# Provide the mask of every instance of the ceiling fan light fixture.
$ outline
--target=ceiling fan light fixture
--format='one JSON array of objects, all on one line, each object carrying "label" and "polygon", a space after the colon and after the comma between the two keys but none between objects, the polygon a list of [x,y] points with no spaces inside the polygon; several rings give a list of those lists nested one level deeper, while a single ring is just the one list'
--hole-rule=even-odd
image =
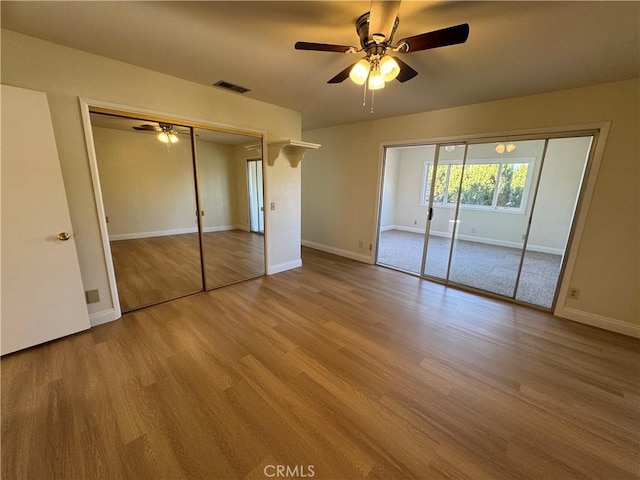
[{"label": "ceiling fan light fixture", "polygon": [[495,150],[498,153],[503,154],[506,150],[507,154],[512,152],[516,149],[516,145],[512,143],[506,144],[500,143],[496,145]]},{"label": "ceiling fan light fixture", "polygon": [[382,75],[385,82],[388,82],[393,80],[397,77],[400,72],[400,68],[398,64],[394,58],[390,56],[386,55],[381,60],[379,65],[380,71]]},{"label": "ceiling fan light fixture", "polygon": [[160,133],[159,133],[157,137],[160,142],[167,144],[172,144],[178,142],[179,140],[177,135],[168,129],[164,128],[163,129]]},{"label": "ceiling fan light fixture", "polygon": [[382,74],[380,70],[376,69],[370,73],[368,82],[368,86],[369,90],[377,90],[381,89],[385,87],[385,81]]},{"label": "ceiling fan light fixture", "polygon": [[349,76],[353,82],[359,85],[363,85],[366,81],[369,75],[370,69],[370,64],[366,59],[362,59],[355,64],[350,71]]}]

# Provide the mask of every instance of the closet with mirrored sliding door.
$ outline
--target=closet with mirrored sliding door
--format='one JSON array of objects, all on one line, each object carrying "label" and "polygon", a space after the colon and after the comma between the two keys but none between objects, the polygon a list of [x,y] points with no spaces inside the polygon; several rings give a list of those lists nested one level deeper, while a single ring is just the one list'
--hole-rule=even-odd
[{"label": "closet with mirrored sliding door", "polygon": [[92,138],[97,168],[97,184],[103,204],[110,255],[120,309],[125,312],[263,275],[265,271],[264,233],[252,231],[250,205],[256,202],[256,193],[248,187],[255,178],[250,178],[246,160],[261,157],[262,137],[256,134],[218,130],[164,119],[141,118],[97,109],[90,112]]}]

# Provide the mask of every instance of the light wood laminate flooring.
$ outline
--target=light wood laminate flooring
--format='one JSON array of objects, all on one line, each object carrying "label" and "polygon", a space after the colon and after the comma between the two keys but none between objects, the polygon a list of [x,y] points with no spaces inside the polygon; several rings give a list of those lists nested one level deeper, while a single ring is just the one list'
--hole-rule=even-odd
[{"label": "light wood laminate flooring", "polygon": [[2,358],[2,479],[265,479],[280,471],[318,479],[462,479],[637,479],[639,475],[639,340],[553,317],[543,312],[452,289],[384,268],[360,263],[303,248],[303,267],[129,313],[119,321]]},{"label": "light wood laminate flooring", "polygon": [[[203,290],[200,258],[199,237],[197,233],[114,241],[110,243],[121,308],[123,312],[177,298]],[[207,289],[213,288],[264,274],[264,236],[255,233],[238,230],[203,233],[203,247],[207,285]]]}]

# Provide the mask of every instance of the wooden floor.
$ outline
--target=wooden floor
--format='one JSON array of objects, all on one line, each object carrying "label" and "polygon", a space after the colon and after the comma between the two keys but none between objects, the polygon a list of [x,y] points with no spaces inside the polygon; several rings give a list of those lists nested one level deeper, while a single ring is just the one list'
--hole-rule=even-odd
[{"label": "wooden floor", "polygon": [[[199,234],[193,233],[117,241],[110,242],[121,309],[125,312],[195,293],[203,290],[202,273],[200,258]],[[259,234],[238,230],[203,233],[203,251],[207,285],[207,290],[265,273],[264,254],[264,237]]]},{"label": "wooden floor", "polygon": [[266,479],[281,471],[319,479],[445,479],[637,479],[639,475],[640,383],[639,340],[556,318],[542,312],[451,289],[391,270],[304,249],[302,268],[222,288],[128,314],[119,321],[2,358],[2,479],[183,479]]}]

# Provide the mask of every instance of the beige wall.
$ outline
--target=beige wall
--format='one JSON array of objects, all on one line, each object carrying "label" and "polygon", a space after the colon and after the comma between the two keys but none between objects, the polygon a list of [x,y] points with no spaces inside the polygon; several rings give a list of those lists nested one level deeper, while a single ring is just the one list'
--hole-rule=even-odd
[{"label": "beige wall", "polygon": [[[287,109],[194,83],[33,38],[3,29],[1,41],[1,83],[46,92],[48,97],[67,195],[78,248],[78,253],[85,289],[99,289],[101,302],[89,305],[90,314],[98,314],[112,309],[107,276],[85,142],[78,97],[82,97],[191,118],[213,123],[265,131],[269,141],[300,137],[300,113]],[[267,253],[270,265],[299,261],[299,247],[291,248],[292,244],[299,243],[300,217],[285,217],[286,211],[277,210],[267,213]],[[265,190],[293,205],[293,209],[300,209],[300,186],[283,166],[271,169],[267,168],[269,184]]]},{"label": "beige wall", "polygon": [[579,300],[561,299],[556,314],[631,334],[638,334],[640,323],[639,285],[640,281],[639,229],[640,203],[638,184],[640,151],[638,142],[640,98],[638,79],[589,87],[367,122],[305,131],[304,140],[322,144],[322,149],[308,153],[304,161],[302,182],[303,208],[302,238],[305,243],[325,246],[336,253],[372,260],[366,245],[375,241],[382,143],[423,140],[612,122],[593,193],[573,271],[567,284],[580,290]]},{"label": "beige wall", "polygon": [[236,158],[236,148],[232,145],[222,144],[197,140],[198,176],[200,185],[199,190],[201,201],[201,210],[205,211],[203,222],[204,231],[216,231],[240,228],[248,230],[248,216],[241,203],[242,197],[246,195],[246,173],[245,162],[240,158]]},{"label": "beige wall", "polygon": [[[100,177],[105,213],[109,218],[109,239],[114,240],[183,233],[196,232],[197,226],[193,164],[190,138],[186,135],[167,149],[166,145],[157,140],[155,135],[98,127],[93,127],[93,137]],[[248,230],[248,217],[242,197],[246,196],[246,160],[236,157],[236,146],[197,139],[197,147],[201,208],[205,213],[203,220],[204,231],[219,231],[239,228]]]},{"label": "beige wall", "polygon": [[151,134],[131,132],[93,126],[92,130],[100,178],[105,214],[109,219],[108,228],[110,240],[115,240],[193,232],[197,231],[197,226],[194,179],[191,150],[189,138],[172,145],[169,150]]}]

